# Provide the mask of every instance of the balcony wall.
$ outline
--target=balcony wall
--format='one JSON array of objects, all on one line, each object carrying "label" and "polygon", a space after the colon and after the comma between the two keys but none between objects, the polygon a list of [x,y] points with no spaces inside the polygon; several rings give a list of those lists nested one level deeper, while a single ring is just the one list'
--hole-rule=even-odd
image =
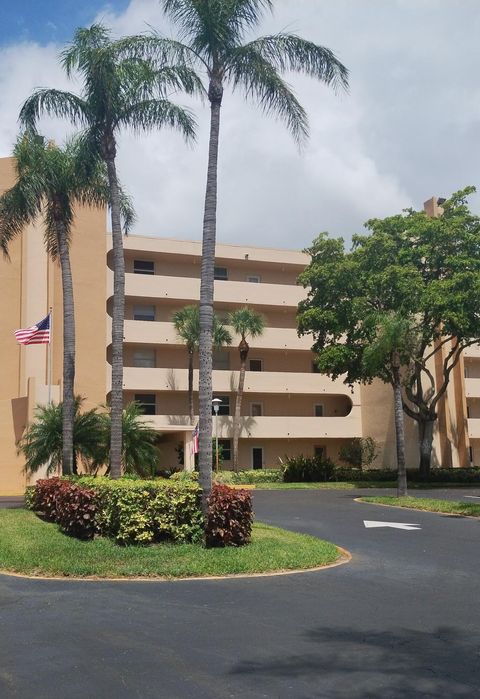
[{"label": "balcony wall", "polygon": [[[333,381],[322,374],[286,372],[246,372],[244,391],[248,393],[265,394],[306,394],[320,396],[324,394],[336,394],[348,396],[353,403],[359,403],[360,395],[358,388],[352,392],[341,380]],[[124,390],[142,392],[169,391],[188,391],[188,378],[186,369],[151,369],[132,367],[124,367]],[[229,393],[236,390],[238,383],[238,372],[215,370],[213,374],[213,386],[216,393]],[[194,371],[194,388],[198,391],[198,370]],[[107,376],[111,373],[107,369]]]},{"label": "balcony wall", "polygon": [[469,418],[467,422],[468,424],[468,435],[470,439],[480,439],[480,418]]},{"label": "balcony wall", "polygon": [[465,378],[465,394],[466,398],[480,397],[480,378]]},{"label": "balcony wall", "polygon": [[[291,285],[242,282],[234,281],[215,281],[214,297],[216,302],[231,304],[247,304],[259,307],[296,308],[298,304],[307,295],[302,287]],[[155,275],[151,276],[147,275],[126,273],[125,277],[126,281],[125,295],[141,299],[165,299],[176,300],[186,303],[198,302],[200,291],[200,280],[196,279]],[[113,274],[109,269],[108,276],[108,294],[113,294]]]},{"label": "balcony wall", "polygon": [[464,349],[463,354],[464,358],[480,358],[480,345],[476,344],[471,346]]},{"label": "balcony wall", "polygon": [[[253,418],[245,417],[241,419],[241,438],[264,439],[337,439],[358,437],[362,436],[360,407],[354,407],[348,417],[327,417],[323,418],[309,417],[270,417],[266,416]],[[173,428],[177,430],[182,426],[193,429],[189,422],[188,416],[176,415],[157,415],[148,416],[148,420],[155,429],[161,432]],[[232,416],[218,416],[218,438],[231,438],[233,420]]]}]

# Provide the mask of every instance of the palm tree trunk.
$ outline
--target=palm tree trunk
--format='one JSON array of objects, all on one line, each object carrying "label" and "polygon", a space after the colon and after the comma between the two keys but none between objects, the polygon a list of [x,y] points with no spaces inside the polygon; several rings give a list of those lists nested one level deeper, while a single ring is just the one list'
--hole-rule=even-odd
[{"label": "palm tree trunk", "polygon": [[212,488],[212,349],[215,251],[216,233],[217,185],[217,173],[221,96],[221,85],[220,94],[212,95],[213,88],[211,84],[209,92],[211,104],[211,117],[208,164],[203,229],[200,296],[199,319],[200,328],[199,349],[199,481],[202,492],[202,512],[206,517],[208,506],[207,502]]},{"label": "palm tree trunk", "polygon": [[233,431],[233,470],[237,472],[239,459],[238,448],[240,429],[241,407],[242,403],[246,368],[246,362],[248,354],[248,344],[246,349],[242,346],[244,342],[243,339],[240,345],[240,367],[239,380],[236,398]]},{"label": "palm tree trunk", "polygon": [[75,326],[73,285],[68,244],[64,222],[57,221],[56,228],[58,253],[61,267],[63,303],[63,374],[62,439],[62,475],[71,475],[74,471],[73,438],[75,411],[74,390],[75,368]]},{"label": "palm tree trunk", "polygon": [[405,450],[404,419],[403,405],[401,389],[399,362],[394,359],[394,366],[393,370],[394,378],[393,388],[394,394],[394,413],[396,444],[397,466],[398,479],[397,482],[397,496],[402,497],[407,495],[407,480],[406,473]]},{"label": "palm tree trunk", "polygon": [[120,212],[120,198],[118,182],[114,157],[108,157],[106,161],[110,192],[114,278],[112,324],[112,375],[111,398],[110,473],[112,479],[119,478],[122,474],[122,423],[123,401],[123,349],[124,327],[125,285],[125,267]]},{"label": "palm tree trunk", "polygon": [[193,364],[193,360],[194,356],[193,351],[194,350],[188,349],[188,355],[189,359],[188,366],[188,383],[189,405],[189,412],[190,424],[193,425],[194,421],[194,404],[193,381],[193,371],[194,373]]}]

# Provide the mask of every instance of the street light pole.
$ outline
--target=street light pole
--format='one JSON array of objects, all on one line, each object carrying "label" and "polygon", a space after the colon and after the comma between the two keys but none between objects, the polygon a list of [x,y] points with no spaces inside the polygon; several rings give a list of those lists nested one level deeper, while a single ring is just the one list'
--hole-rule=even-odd
[{"label": "street light pole", "polygon": [[216,444],[215,448],[216,462],[216,472],[218,472],[219,466],[218,440],[218,422],[219,406],[222,401],[218,398],[213,398],[212,403],[215,415],[215,436]]}]

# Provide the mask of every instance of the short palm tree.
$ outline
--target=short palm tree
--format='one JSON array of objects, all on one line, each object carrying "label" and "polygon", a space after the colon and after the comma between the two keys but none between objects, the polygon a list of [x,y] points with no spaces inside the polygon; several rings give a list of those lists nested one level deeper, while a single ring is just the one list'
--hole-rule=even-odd
[{"label": "short palm tree", "polygon": [[[189,305],[175,312],[173,318],[173,322],[178,336],[186,345],[188,356],[188,387],[189,415],[190,423],[193,424],[195,417],[193,390],[193,372],[194,354],[198,351],[200,334],[200,323],[199,310],[198,306],[193,305]],[[232,344],[232,338],[228,330],[218,318],[214,315],[213,340],[213,346],[218,348]]]},{"label": "short palm tree", "polygon": [[191,62],[206,74],[208,97],[211,109],[210,137],[203,228],[200,303],[200,409],[199,432],[200,454],[199,467],[204,513],[211,486],[212,415],[211,411],[212,389],[212,346],[215,244],[216,240],[217,170],[221,107],[226,84],[242,90],[248,99],[256,101],[264,112],[275,114],[283,120],[297,141],[303,141],[308,133],[308,120],[305,112],[282,75],[291,71],[302,73],[317,79],[327,85],[347,87],[348,71],[330,50],[292,34],[281,33],[245,41],[246,34],[258,25],[264,12],[273,8],[273,0],[159,0],[168,18],[179,28],[180,42],[159,38],[151,41],[151,50],[162,56],[167,53]]},{"label": "short palm tree", "polygon": [[[145,422],[141,407],[138,403],[132,402],[125,407],[122,413],[122,472],[130,474],[136,474],[145,478],[151,478],[155,476],[160,454],[157,447],[158,433]],[[99,415],[102,422],[103,432],[103,442],[104,448],[103,453],[99,459],[100,464],[109,464],[110,424],[111,420],[109,411]]]},{"label": "short palm tree", "polygon": [[[392,385],[394,397],[394,419],[396,442],[397,468],[397,493],[398,497],[407,495],[407,483],[405,453],[404,415],[403,406],[401,372],[407,357],[414,353],[413,349],[416,339],[411,330],[412,325],[402,314],[379,314],[376,326],[376,336],[364,351],[362,360],[369,373],[378,374],[380,367],[387,366],[388,370],[385,375],[385,380]],[[407,346],[411,348],[406,351]]]},{"label": "short palm tree", "polygon": [[240,360],[240,371],[236,399],[233,426],[233,467],[234,471],[238,471],[238,447],[240,428],[240,419],[247,360],[250,347],[247,340],[253,338],[260,336],[263,332],[265,327],[265,322],[262,316],[249,307],[244,307],[229,314],[229,323],[233,328],[236,334],[240,336],[239,350]]},{"label": "short palm tree", "polygon": [[[7,257],[9,243],[39,216],[43,217],[47,252],[53,260],[59,259],[61,270],[63,302],[63,450],[62,471],[65,475],[72,473],[74,456],[73,439],[75,409],[74,390],[75,368],[75,330],[73,285],[69,249],[72,227],[75,216],[75,207],[81,205],[107,205],[109,200],[108,185],[104,164],[98,159],[91,159],[79,140],[70,141],[63,149],[29,131],[18,137],[13,153],[15,159],[16,183],[0,197],[0,245]],[[124,214],[127,225],[131,222],[133,213],[124,199]]]},{"label": "short palm tree", "polygon": [[68,76],[78,73],[83,81],[83,92],[81,96],[54,89],[38,89],[23,105],[20,116],[21,122],[33,128],[40,115],[46,113],[58,117],[66,117],[75,125],[84,129],[83,139],[93,157],[100,156],[106,164],[110,193],[114,278],[114,289],[112,318],[111,442],[110,446],[111,478],[118,478],[121,474],[122,448],[124,302],[125,270],[120,209],[120,192],[116,168],[117,138],[121,129],[130,128],[138,132],[167,126],[180,130],[187,139],[193,139],[195,126],[191,114],[167,99],[167,93],[181,89],[191,94],[200,88],[194,73],[183,65],[154,67],[152,63],[139,57],[137,36],[112,41],[109,30],[97,23],[88,28],[78,29],[71,44],[62,52],[62,64]]},{"label": "short palm tree", "polygon": [[[18,444],[18,448],[25,458],[25,471],[30,474],[36,473],[42,466],[47,466],[47,477],[58,472],[63,462],[63,443],[62,430],[64,405],[60,403],[43,406],[37,406],[34,420],[28,427]],[[76,474],[79,461],[87,471],[101,459],[103,439],[102,423],[96,409],[81,413],[82,398],[76,396],[74,400],[73,453],[73,465],[72,472]]]}]

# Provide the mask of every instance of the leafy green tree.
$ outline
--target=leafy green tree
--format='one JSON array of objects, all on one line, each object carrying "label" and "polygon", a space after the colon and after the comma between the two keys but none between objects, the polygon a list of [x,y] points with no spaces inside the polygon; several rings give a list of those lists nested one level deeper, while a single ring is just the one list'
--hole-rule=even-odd
[{"label": "leafy green tree", "polygon": [[203,493],[203,506],[204,512],[211,487],[212,387],[212,351],[215,240],[216,236],[217,187],[217,171],[221,105],[226,84],[235,90],[242,90],[246,97],[257,103],[264,112],[274,114],[282,120],[298,142],[302,142],[309,132],[306,113],[282,75],[291,71],[309,75],[327,85],[347,87],[347,70],[330,50],[292,34],[280,33],[247,41],[245,36],[259,24],[265,10],[273,9],[273,0],[159,0],[168,18],[178,27],[180,41],[172,41],[158,37],[150,42],[151,52],[170,53],[198,67],[206,76],[206,89],[211,110],[210,134],[203,230],[200,300],[200,363],[199,410],[200,482]]},{"label": "leafy green tree", "polygon": [[[63,405],[61,403],[42,406],[37,406],[34,420],[28,427],[18,444],[18,448],[25,458],[25,471],[30,474],[36,473],[42,466],[47,466],[47,476],[58,473],[62,467],[63,459]],[[100,416],[95,408],[81,413],[82,398],[75,396],[74,401],[73,453],[72,473],[76,473],[79,461],[87,471],[102,458],[103,431]]]},{"label": "leafy green tree", "polygon": [[371,437],[354,438],[340,448],[339,453],[340,460],[355,468],[362,469],[365,465],[368,469],[379,455],[379,449],[377,441]]},{"label": "leafy green tree", "polygon": [[424,212],[409,210],[399,215],[367,222],[370,235],[354,236],[352,251],[346,253],[342,239],[330,239],[324,234],[320,235],[308,250],[312,261],[299,279],[308,290],[308,298],[299,305],[298,324],[300,334],[313,333],[319,369],[333,378],[345,375],[345,383],[369,382],[376,377],[392,384],[392,357],[385,353],[385,364],[378,363],[374,373],[364,358],[368,348],[378,340],[379,316],[399,318],[409,326],[401,332],[405,342],[398,347],[400,357],[403,409],[418,424],[420,447],[420,469],[423,477],[429,477],[434,424],[438,414],[438,405],[446,391],[452,372],[460,360],[464,347],[480,342],[480,315],[477,310],[480,287],[480,218],[469,211],[466,198],[475,190],[470,187],[455,194],[443,204],[444,213],[437,218],[428,217]]},{"label": "leafy green tree", "polygon": [[[131,402],[124,409],[122,413],[122,472],[128,474],[137,474],[142,477],[150,478],[155,476],[160,457],[160,453],[157,446],[158,434],[144,418],[141,406],[137,403]],[[110,411],[98,415],[101,421],[103,433],[103,449],[97,461],[97,465],[105,464],[109,468],[109,449],[111,425]]]},{"label": "leafy green tree", "polygon": [[[75,369],[75,330],[73,285],[69,249],[76,208],[81,205],[94,206],[99,205],[104,206],[109,202],[108,182],[104,165],[99,159],[92,159],[78,139],[71,141],[62,148],[29,131],[18,137],[13,151],[16,171],[16,183],[0,197],[0,244],[7,258],[9,243],[39,217],[43,218],[47,253],[54,260],[59,260],[61,269],[63,304],[63,457],[62,474],[71,474],[73,469],[73,435],[75,411],[74,387]],[[126,226],[132,222],[133,212],[122,194],[123,210]]]},{"label": "leafy green tree", "polygon": [[110,458],[112,479],[121,476],[122,445],[124,304],[125,272],[121,218],[121,196],[116,166],[118,132],[126,128],[139,132],[168,126],[178,130],[188,139],[194,138],[194,121],[190,113],[168,100],[167,94],[180,89],[190,93],[195,92],[199,87],[195,74],[184,66],[155,65],[139,56],[140,37],[129,37],[112,41],[110,31],[100,24],[95,24],[88,28],[77,29],[72,43],[62,53],[62,64],[69,78],[78,75],[83,83],[83,93],[79,95],[54,89],[38,89],[23,105],[20,116],[22,123],[32,128],[43,113],[70,119],[73,124],[83,129],[82,138],[92,157],[100,157],[106,164],[109,187],[112,233],[114,280],[112,319],[112,366]]},{"label": "leafy green tree", "polygon": [[233,426],[233,470],[238,471],[238,447],[240,428],[240,420],[247,360],[250,347],[246,338],[252,339],[262,335],[265,327],[265,322],[263,317],[252,309],[247,307],[244,307],[229,313],[229,323],[233,328],[236,334],[241,337],[239,345],[240,365],[239,380],[236,397],[235,410]]},{"label": "leafy green tree", "polygon": [[[173,322],[178,336],[186,345],[188,356],[188,388],[189,414],[190,424],[193,425],[195,417],[194,402],[193,377],[193,370],[194,356],[199,347],[200,331],[200,320],[199,307],[195,305],[189,305],[175,312],[173,316]],[[228,330],[218,318],[214,315],[213,338],[213,346],[217,348],[232,344],[232,338]]]}]

